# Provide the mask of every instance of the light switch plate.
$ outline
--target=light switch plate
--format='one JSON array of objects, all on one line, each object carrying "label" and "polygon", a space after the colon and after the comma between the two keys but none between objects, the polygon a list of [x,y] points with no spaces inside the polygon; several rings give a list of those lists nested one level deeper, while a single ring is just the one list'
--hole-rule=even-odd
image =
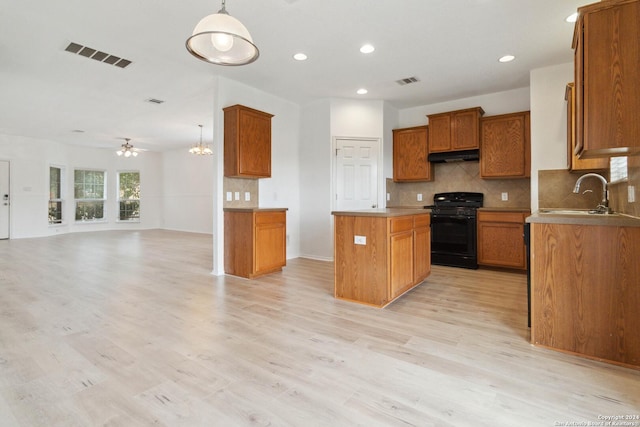
[{"label": "light switch plate", "polygon": [[226,201],[232,201],[232,192],[226,192]]},{"label": "light switch plate", "polygon": [[418,193],[417,196],[417,201],[421,201],[423,200],[423,196],[422,193]]},{"label": "light switch plate", "polygon": [[244,200],[246,201],[250,201],[251,197],[250,192],[245,192],[244,195],[245,195]]},{"label": "light switch plate", "polygon": [[635,186],[631,185],[629,185],[628,188],[628,203],[634,203],[635,201]]},{"label": "light switch plate", "polygon": [[234,200],[238,201],[239,199],[240,201],[240,192],[236,191],[235,193],[234,191]]},{"label": "light switch plate", "polygon": [[508,192],[502,192],[501,196],[501,200],[504,201],[508,201]]}]

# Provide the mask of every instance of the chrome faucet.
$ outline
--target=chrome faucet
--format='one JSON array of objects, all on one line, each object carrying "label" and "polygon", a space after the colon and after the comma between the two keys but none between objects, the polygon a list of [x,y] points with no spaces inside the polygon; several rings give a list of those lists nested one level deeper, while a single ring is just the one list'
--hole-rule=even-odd
[{"label": "chrome faucet", "polygon": [[580,186],[582,182],[585,178],[592,177],[599,179],[602,183],[603,187],[603,196],[602,200],[595,210],[595,213],[613,213],[609,207],[608,192],[608,184],[606,179],[602,176],[598,174],[594,173],[587,173],[587,174],[580,176],[576,182],[573,192],[578,194],[580,190]]}]

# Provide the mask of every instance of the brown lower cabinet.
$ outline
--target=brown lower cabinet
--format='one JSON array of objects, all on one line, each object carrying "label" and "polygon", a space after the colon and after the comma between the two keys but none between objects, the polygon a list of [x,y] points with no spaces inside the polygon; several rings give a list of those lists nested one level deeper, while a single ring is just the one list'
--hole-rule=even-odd
[{"label": "brown lower cabinet", "polygon": [[281,270],[286,264],[286,209],[224,209],[224,246],[225,250],[224,257],[225,273],[248,278],[252,278]]},{"label": "brown lower cabinet", "polygon": [[334,269],[335,283],[334,294],[337,298],[379,307],[383,307],[421,282],[429,275],[431,270],[430,252],[430,216],[428,212],[413,215],[409,214],[400,215],[396,212],[383,211],[378,214],[363,215],[357,212],[334,212],[335,219],[334,254],[335,265]]},{"label": "brown lower cabinet", "polygon": [[640,370],[640,274],[640,264],[637,257],[640,252],[640,226],[593,225],[562,223],[531,223],[531,294],[532,298],[531,315],[531,339],[533,344],[630,367]]},{"label": "brown lower cabinet", "polygon": [[524,228],[525,218],[529,215],[529,211],[487,211],[479,210],[477,221],[477,230],[478,264],[487,266],[520,269],[525,270],[527,266],[524,239]]}]

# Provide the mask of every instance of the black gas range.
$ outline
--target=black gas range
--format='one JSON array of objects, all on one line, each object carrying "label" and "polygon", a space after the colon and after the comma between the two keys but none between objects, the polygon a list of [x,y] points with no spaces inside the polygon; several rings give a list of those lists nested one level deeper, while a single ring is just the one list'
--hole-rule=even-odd
[{"label": "black gas range", "polygon": [[468,268],[474,269],[478,268],[477,259],[477,209],[483,206],[483,194],[472,192],[449,192],[434,194],[434,204],[425,207],[431,210],[431,264]]}]

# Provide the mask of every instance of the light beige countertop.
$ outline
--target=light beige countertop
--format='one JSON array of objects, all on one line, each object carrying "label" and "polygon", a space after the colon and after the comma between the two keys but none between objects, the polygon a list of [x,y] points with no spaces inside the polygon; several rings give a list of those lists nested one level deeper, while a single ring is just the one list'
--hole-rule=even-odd
[{"label": "light beige countertop", "polygon": [[542,223],[557,224],[580,225],[611,226],[640,227],[640,218],[622,214],[611,214],[605,215],[582,213],[570,214],[564,213],[560,214],[548,213],[541,213],[537,211],[525,219],[527,223]]},{"label": "light beige countertop", "polygon": [[377,209],[371,209],[352,211],[333,211],[332,214],[338,216],[359,216],[382,217],[393,217],[409,215],[419,215],[423,214],[427,215],[431,213],[429,209],[403,208],[379,208]]}]

